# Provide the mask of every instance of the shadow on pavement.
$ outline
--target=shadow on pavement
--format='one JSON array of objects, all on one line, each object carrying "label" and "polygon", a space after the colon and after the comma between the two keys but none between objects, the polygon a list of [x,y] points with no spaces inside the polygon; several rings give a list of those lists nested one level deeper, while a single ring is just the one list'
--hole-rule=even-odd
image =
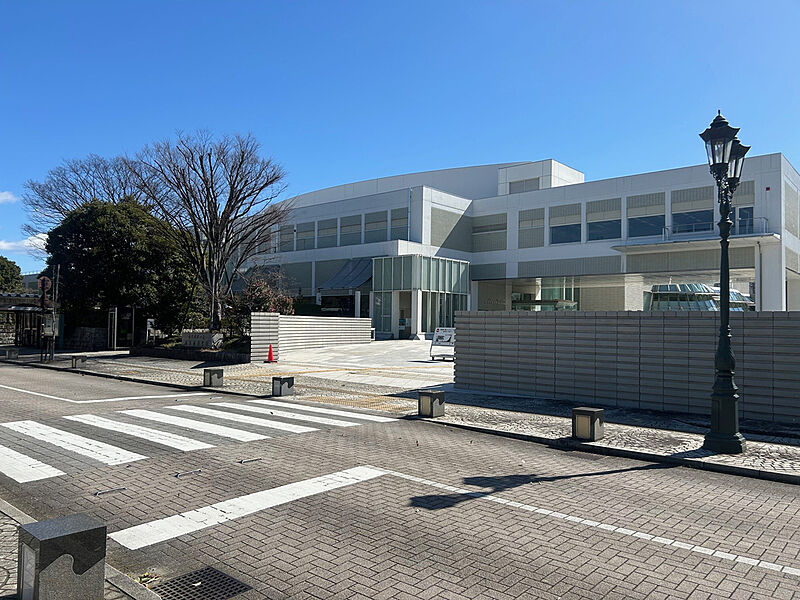
[{"label": "shadow on pavement", "polygon": [[429,510],[438,510],[452,507],[462,502],[487,496],[532,483],[545,483],[577,478],[609,475],[627,472],[674,468],[678,465],[662,464],[660,463],[627,468],[569,475],[549,476],[537,476],[533,474],[520,474],[501,476],[489,476],[467,477],[463,479],[464,485],[486,488],[490,490],[448,494],[436,494],[412,497],[409,506]]}]

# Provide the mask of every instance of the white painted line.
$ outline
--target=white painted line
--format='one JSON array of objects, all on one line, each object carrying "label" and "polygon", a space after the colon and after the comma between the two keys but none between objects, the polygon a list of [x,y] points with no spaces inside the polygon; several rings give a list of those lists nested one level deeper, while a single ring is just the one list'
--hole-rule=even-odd
[{"label": "white painted line", "polygon": [[3,446],[0,446],[0,472],[13,479],[18,482],[22,483],[63,475],[63,472],[51,466],[25,455]]},{"label": "white painted line", "polygon": [[293,403],[273,401],[271,400],[259,399],[248,402],[269,406],[288,408],[305,411],[359,419],[377,422],[392,422],[398,419],[365,414],[358,412],[353,412],[326,408],[314,406],[310,406]]},{"label": "white painted line", "polygon": [[136,425],[114,421],[100,416],[87,414],[66,416],[64,418],[69,420],[94,426],[99,428],[148,440],[154,443],[185,451],[213,448],[213,445],[183,436]]},{"label": "white painted line", "polygon": [[33,421],[16,421],[18,422],[1,423],[2,426],[17,432],[54,445],[69,451],[89,457],[109,465],[114,465],[143,459],[147,457],[101,442],[67,432]]},{"label": "white painted line", "polygon": [[196,396],[206,396],[211,394],[207,392],[184,393],[146,396],[136,396],[100,399],[86,400],[75,400],[42,393],[0,384],[0,388],[2,388],[18,392],[56,400],[79,404],[92,403],[115,402],[131,400],[163,399],[168,398],[176,398]]},{"label": "white painted line", "polygon": [[314,428],[275,421],[221,411],[190,405],[183,405],[173,406],[172,405],[164,407],[169,409],[182,411],[221,419],[228,420],[295,433],[306,433],[318,430]]},{"label": "white painted line", "polygon": [[204,396],[211,395],[207,392],[198,392],[194,393],[184,393],[174,394],[156,395],[140,396],[122,397],[88,400],[66,400],[69,402],[82,404],[91,403],[118,402],[122,401],[139,400],[159,399]]},{"label": "white painted line", "polygon": [[794,575],[800,575],[800,569],[747,557],[654,535],[623,528],[575,516],[516,502],[500,497],[478,491],[460,488],[386,469],[370,467],[383,473],[425,485],[464,495],[469,495],[478,500],[482,500],[510,506],[549,517],[573,522],[587,526],[602,529],[613,533],[641,539],[665,545],[683,549],[728,561],[745,563],[750,565]]},{"label": "white painted line", "polygon": [[382,476],[386,473],[381,470],[362,466],[246,495],[221,502],[202,508],[146,523],[118,531],[108,536],[129,549],[138,549],[229,521],[273,507]]},{"label": "white painted line", "polygon": [[246,442],[268,439],[268,436],[230,427],[205,422],[172,415],[164,414],[147,410],[134,409],[118,411],[120,413],[152,421],[164,423],[184,428],[198,431]]},{"label": "white painted line", "polygon": [[2,388],[27,394],[34,395],[51,399],[59,400],[64,401],[71,402],[70,400],[63,398],[55,396],[37,392],[35,392],[10,386],[0,384],[0,388]]},{"label": "white painted line", "polygon": [[344,427],[357,426],[362,424],[360,423],[346,421],[324,417],[308,415],[304,415],[299,413],[278,410],[267,407],[258,407],[245,404],[224,403],[211,403],[212,405],[252,412],[263,414],[270,414],[277,417],[312,422],[331,426]]}]

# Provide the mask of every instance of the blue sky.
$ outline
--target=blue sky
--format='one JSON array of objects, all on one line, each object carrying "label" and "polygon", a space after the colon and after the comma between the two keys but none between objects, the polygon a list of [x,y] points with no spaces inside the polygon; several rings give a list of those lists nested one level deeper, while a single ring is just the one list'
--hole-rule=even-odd
[{"label": "blue sky", "polygon": [[19,2],[0,0],[0,253],[17,261],[25,272],[39,269],[41,263],[22,249],[25,214],[19,201],[26,179],[40,179],[63,159],[134,152],[146,143],[172,135],[177,129],[207,128],[217,132],[252,132],[288,172],[289,194],[390,174],[495,162],[556,158],[595,179],[701,163],[705,156],[698,134],[721,108],[756,154],[781,151],[799,168],[800,50],[796,44],[800,2],[793,0],[701,2],[583,1],[543,2],[412,2],[223,2],[187,1]]}]

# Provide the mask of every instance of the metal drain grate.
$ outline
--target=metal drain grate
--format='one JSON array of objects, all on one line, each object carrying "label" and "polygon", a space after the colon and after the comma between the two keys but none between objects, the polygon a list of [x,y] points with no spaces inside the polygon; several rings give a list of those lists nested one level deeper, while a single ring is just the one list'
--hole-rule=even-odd
[{"label": "metal drain grate", "polygon": [[206,568],[180,576],[153,587],[152,589],[164,600],[227,600],[252,588],[240,581],[211,567]]}]

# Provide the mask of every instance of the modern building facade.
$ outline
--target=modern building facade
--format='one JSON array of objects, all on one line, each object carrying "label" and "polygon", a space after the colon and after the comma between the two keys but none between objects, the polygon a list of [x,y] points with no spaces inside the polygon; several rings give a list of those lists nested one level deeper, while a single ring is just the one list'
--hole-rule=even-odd
[{"label": "modern building facade", "polygon": [[[717,196],[707,164],[587,182],[582,173],[552,159],[533,162],[505,163],[416,173],[346,184],[293,197],[291,221],[276,232],[275,254],[253,262],[278,262],[303,295],[347,314],[371,316],[377,331],[397,337],[420,335],[451,323],[453,311],[463,309],[494,311],[533,310],[643,310],[646,294],[659,284],[703,284],[713,287],[718,282],[719,256]],[[730,251],[732,287],[752,296],[757,310],[800,310],[800,175],[780,153],[748,158],[736,197]]]}]

